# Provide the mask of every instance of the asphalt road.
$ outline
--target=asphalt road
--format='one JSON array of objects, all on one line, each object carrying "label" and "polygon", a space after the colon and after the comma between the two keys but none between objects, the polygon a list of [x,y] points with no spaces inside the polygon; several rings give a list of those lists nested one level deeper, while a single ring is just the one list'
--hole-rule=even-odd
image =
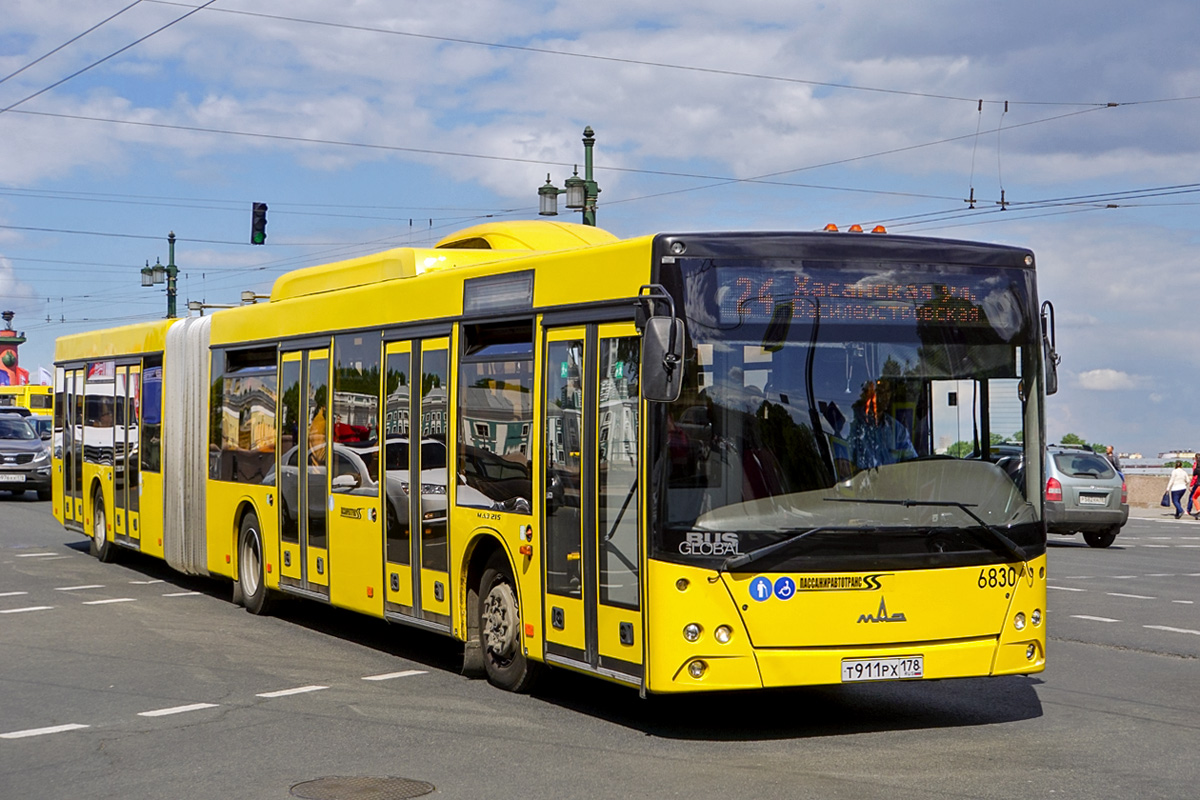
[{"label": "asphalt road", "polygon": [[228,585],[174,574],[157,562],[132,556],[106,566],[88,556],[85,541],[56,527],[45,502],[0,499],[0,798],[286,798],[292,796],[369,797],[358,783],[298,785],[325,778],[411,780],[388,784],[399,798],[433,787],[430,797],[651,798],[1195,798],[1200,791],[1200,613],[1200,522],[1133,519],[1111,549],[1095,550],[1069,539],[1054,539],[1050,554],[1049,667],[1038,676],[898,684],[872,684],[741,695],[641,700],[630,690],[558,672],[533,696],[514,696],[457,674],[458,649],[437,637],[305,603],[288,603],[274,617],[255,617],[228,602]]}]

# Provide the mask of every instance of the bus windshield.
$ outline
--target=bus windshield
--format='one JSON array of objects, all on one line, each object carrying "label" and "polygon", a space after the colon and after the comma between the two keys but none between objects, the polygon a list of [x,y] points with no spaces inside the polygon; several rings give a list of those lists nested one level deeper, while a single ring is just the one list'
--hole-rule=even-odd
[{"label": "bus windshield", "polygon": [[1026,479],[1024,465],[1040,442],[1040,409],[1025,396],[1036,384],[1039,339],[1032,270],[954,264],[754,258],[684,258],[663,266],[663,281],[684,311],[687,327],[683,391],[665,410],[663,456],[654,472],[662,501],[654,551],[661,557],[716,565],[749,553],[770,553],[756,568],[807,570],[905,568],[1012,560],[1017,546],[1032,554],[1041,543],[1038,475]]}]

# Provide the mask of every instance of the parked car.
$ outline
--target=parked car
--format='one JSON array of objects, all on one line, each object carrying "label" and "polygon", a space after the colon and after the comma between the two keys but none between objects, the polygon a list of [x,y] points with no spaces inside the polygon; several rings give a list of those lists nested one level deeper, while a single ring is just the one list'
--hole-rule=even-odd
[{"label": "parked car", "polygon": [[1047,449],[1045,496],[1045,515],[1048,533],[1071,535],[1081,532],[1088,546],[1102,548],[1112,545],[1129,516],[1126,482],[1105,456],[1082,446],[1050,445]]},{"label": "parked car", "polygon": [[27,490],[35,490],[41,500],[51,500],[51,454],[48,446],[33,429],[23,415],[0,413],[0,488],[18,497],[24,495]]}]

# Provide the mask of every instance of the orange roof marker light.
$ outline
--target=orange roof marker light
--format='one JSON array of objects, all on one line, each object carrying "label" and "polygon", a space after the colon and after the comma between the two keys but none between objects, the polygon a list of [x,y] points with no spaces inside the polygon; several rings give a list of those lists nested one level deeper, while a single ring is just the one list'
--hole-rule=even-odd
[{"label": "orange roof marker light", "polygon": [[853,224],[848,228],[848,232],[853,233],[862,233],[864,228],[859,224]]},{"label": "orange roof marker light", "polygon": [[887,232],[885,226],[881,225],[876,225],[871,232],[875,234],[886,234]]},{"label": "orange roof marker light", "polygon": [[825,226],[824,231],[827,232],[838,232],[838,228],[836,224],[830,223]]}]

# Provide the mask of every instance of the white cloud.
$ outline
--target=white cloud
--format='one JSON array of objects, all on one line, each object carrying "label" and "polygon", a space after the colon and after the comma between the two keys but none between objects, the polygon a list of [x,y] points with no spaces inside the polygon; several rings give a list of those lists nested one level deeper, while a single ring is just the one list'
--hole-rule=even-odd
[{"label": "white cloud", "polygon": [[1139,379],[1123,371],[1105,368],[1082,372],[1077,376],[1081,387],[1088,390],[1103,391],[1115,391],[1135,388]]}]

